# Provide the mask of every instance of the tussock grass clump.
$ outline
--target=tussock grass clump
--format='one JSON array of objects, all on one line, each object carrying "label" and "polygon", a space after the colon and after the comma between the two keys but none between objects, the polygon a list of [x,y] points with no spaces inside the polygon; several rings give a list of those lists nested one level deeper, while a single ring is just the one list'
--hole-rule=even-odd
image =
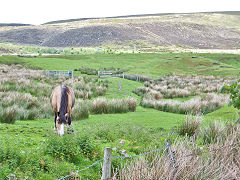
[{"label": "tussock grass clump", "polygon": [[132,111],[132,112],[136,110],[137,102],[134,98],[118,99],[113,99],[109,101],[108,102],[106,98],[96,98],[92,103],[90,109],[91,113],[95,114],[120,113],[124,113]]},{"label": "tussock grass clump", "polygon": [[189,114],[187,113],[197,114],[201,113],[206,114],[215,111],[215,110],[220,108],[225,104],[229,102],[229,97],[225,95],[212,93],[208,93],[208,94],[200,96],[197,96],[189,100],[183,102],[175,100],[161,100],[159,101],[151,99],[143,98],[141,104],[143,107],[152,108],[163,111],[176,113],[183,114]]},{"label": "tussock grass clump", "polygon": [[131,97],[128,98],[123,100],[128,104],[128,107],[129,111],[134,112],[136,110],[137,104],[137,100],[133,98],[129,98]]},{"label": "tussock grass clump", "polygon": [[214,143],[218,140],[219,140],[223,141],[226,137],[224,136],[227,135],[225,131],[226,129],[224,128],[224,124],[220,122],[214,121],[212,122],[206,127],[201,129],[201,137],[203,138],[203,142],[206,144]]},{"label": "tussock grass clump", "polygon": [[162,97],[168,99],[171,98],[183,98],[195,95],[200,95],[204,93],[216,93],[220,92],[220,90],[223,84],[230,84],[230,80],[228,79],[224,79],[220,77],[209,76],[193,75],[170,75],[172,76],[167,76],[159,78],[158,80],[152,81],[147,81],[144,83],[144,87],[140,87],[133,92],[140,96],[145,96],[147,99],[147,94],[150,90],[154,90],[159,92],[164,96]]},{"label": "tussock grass clump", "polygon": [[198,132],[199,133],[201,121],[202,121],[202,116],[199,115],[195,116],[191,115],[187,115],[183,123],[178,127],[177,131],[179,135],[183,136],[187,135],[188,136],[197,136]]},{"label": "tussock grass clump", "polygon": [[13,124],[16,120],[17,114],[17,106],[10,106],[12,107],[8,107],[4,109],[1,109],[0,112],[0,122],[5,123]]},{"label": "tussock grass clump", "polygon": [[107,86],[108,85],[100,82],[97,86],[97,84],[95,79],[89,79],[81,77],[77,77],[79,78],[67,80],[66,83],[68,85],[72,87],[73,87],[75,94],[76,97],[79,98],[86,99],[90,99],[93,97],[102,96],[106,94]]},{"label": "tussock grass clump", "polygon": [[75,120],[87,119],[89,116],[89,103],[85,101],[77,101],[75,106],[74,107],[72,114],[72,119]]},{"label": "tussock grass clump", "polygon": [[159,100],[163,99],[163,97],[162,93],[159,92],[155,90],[151,90],[145,94],[144,97],[150,99]]},{"label": "tussock grass clump", "polygon": [[133,90],[133,92],[139,96],[144,96],[148,91],[149,93],[150,88],[144,87],[140,87],[138,88]]},{"label": "tussock grass clump", "polygon": [[92,112],[90,113],[97,114],[103,114],[108,112],[107,107],[107,102],[106,98],[99,98],[95,99],[91,105],[90,111]]}]

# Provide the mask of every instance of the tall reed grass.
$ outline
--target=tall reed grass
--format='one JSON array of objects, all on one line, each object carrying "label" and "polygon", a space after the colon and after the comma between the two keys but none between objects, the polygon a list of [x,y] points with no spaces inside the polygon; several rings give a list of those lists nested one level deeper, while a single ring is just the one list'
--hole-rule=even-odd
[{"label": "tall reed grass", "polygon": [[90,107],[90,112],[94,114],[100,114],[117,113],[121,113],[132,112],[136,110],[137,103],[136,99],[132,98],[118,99],[114,99],[107,101],[107,99],[105,98],[96,98],[92,103]]},{"label": "tall reed grass", "polygon": [[205,114],[216,110],[224,106],[224,104],[228,103],[230,101],[228,96],[226,95],[219,94],[213,93],[209,93],[201,96],[197,96],[189,100],[182,102],[183,101],[173,100],[159,100],[161,101],[144,98],[143,99],[141,103],[142,106],[148,108],[152,108],[163,111],[176,113],[183,114],[189,114],[187,113],[197,114],[201,113]]},{"label": "tall reed grass", "polygon": [[173,142],[172,147],[173,152],[176,159],[175,167],[173,164],[173,161],[169,157],[167,152],[161,153],[157,153],[146,156],[126,162],[122,162],[122,164],[118,171],[115,171],[114,178],[112,179],[129,179],[131,176],[131,179],[147,179],[240,179],[240,125],[238,124],[231,129],[231,133],[226,134],[226,128],[222,129],[226,138],[223,142],[221,137],[215,137],[215,143],[208,144],[208,146],[200,148],[199,146],[196,146],[195,141],[188,137],[185,137],[185,139],[177,139]]},{"label": "tall reed grass", "polygon": [[[27,69],[20,65],[14,65],[10,66],[4,65],[0,65],[0,109],[1,121],[4,122],[14,123],[16,119],[23,120],[29,119],[44,118],[49,118],[53,116],[53,113],[49,101],[50,94],[54,87],[63,83],[73,88],[77,99],[90,99],[93,97],[102,96],[106,93],[107,85],[105,82],[97,82],[97,78],[87,78],[81,77],[70,79],[61,78],[57,79],[50,78],[45,76],[45,72],[40,70],[31,70]],[[75,115],[74,116],[75,119],[80,119],[87,118],[89,113],[89,105],[81,104],[76,104],[76,110],[74,110]]]}]

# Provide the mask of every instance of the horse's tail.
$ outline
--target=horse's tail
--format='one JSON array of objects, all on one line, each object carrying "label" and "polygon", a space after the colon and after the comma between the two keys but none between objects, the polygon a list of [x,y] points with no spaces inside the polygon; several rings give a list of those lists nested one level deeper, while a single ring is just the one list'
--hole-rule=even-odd
[{"label": "horse's tail", "polygon": [[61,122],[65,122],[66,120],[65,114],[67,113],[68,103],[68,87],[63,84],[61,87],[61,102],[59,112],[59,117]]}]

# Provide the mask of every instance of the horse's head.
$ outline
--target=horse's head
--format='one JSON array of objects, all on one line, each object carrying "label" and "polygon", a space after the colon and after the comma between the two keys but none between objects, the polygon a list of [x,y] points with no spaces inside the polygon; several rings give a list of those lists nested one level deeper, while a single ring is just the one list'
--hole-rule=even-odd
[{"label": "horse's head", "polygon": [[58,113],[58,115],[56,119],[56,126],[58,134],[61,136],[64,134],[64,125],[68,123],[68,113],[64,114]]}]

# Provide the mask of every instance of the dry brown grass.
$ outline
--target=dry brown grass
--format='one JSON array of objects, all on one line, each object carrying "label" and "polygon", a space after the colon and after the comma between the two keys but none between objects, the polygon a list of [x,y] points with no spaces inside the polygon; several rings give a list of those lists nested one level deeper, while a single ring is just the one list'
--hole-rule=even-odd
[{"label": "dry brown grass", "polygon": [[[86,79],[82,77],[71,79],[67,79],[63,78],[55,79],[45,76],[45,72],[41,70],[33,70],[27,69],[20,65],[14,65],[10,66],[4,65],[0,65],[0,116],[4,117],[3,121],[9,119],[9,122],[13,122],[17,119],[21,120],[28,119],[45,118],[49,118],[53,116],[53,113],[49,101],[50,95],[55,86],[62,84],[62,83],[68,85],[73,88],[77,99],[91,99],[93,97],[104,95],[106,92],[106,87],[100,83],[96,84],[96,79]],[[75,116],[73,117],[76,119],[82,119],[88,117],[88,107],[80,103],[82,107],[76,104]],[[78,103],[79,101],[75,101]]]},{"label": "dry brown grass", "polygon": [[225,104],[229,102],[230,101],[229,96],[221,94],[212,93],[208,93],[201,96],[197,96],[189,100],[182,102],[183,101],[173,100],[155,100],[148,97],[148,98],[144,97],[141,103],[142,107],[152,108],[163,111],[176,113],[185,114],[191,113],[195,114],[204,113],[204,114],[215,111],[217,109],[221,108]]},{"label": "dry brown grass", "polygon": [[[184,140],[177,140],[172,144],[172,148],[174,155],[176,158],[176,163],[173,167],[173,163],[167,155],[167,153],[165,152],[161,154],[154,154],[149,156],[145,156],[138,159],[134,159],[129,162],[123,163],[121,169],[115,175],[113,179],[119,179],[123,180],[132,179],[240,179],[240,125],[238,124],[231,129],[231,133],[227,134],[227,138],[223,141],[219,139],[214,143],[204,147],[198,147],[192,139],[187,138]],[[225,127],[225,133],[227,132]]]},{"label": "dry brown grass", "polygon": [[106,98],[99,98],[95,99],[91,104],[90,102],[90,112],[94,114],[106,114],[117,113],[121,113],[132,112],[136,110],[137,102],[137,100],[133,98],[127,97],[129,98],[119,99],[112,99],[108,101]]}]

